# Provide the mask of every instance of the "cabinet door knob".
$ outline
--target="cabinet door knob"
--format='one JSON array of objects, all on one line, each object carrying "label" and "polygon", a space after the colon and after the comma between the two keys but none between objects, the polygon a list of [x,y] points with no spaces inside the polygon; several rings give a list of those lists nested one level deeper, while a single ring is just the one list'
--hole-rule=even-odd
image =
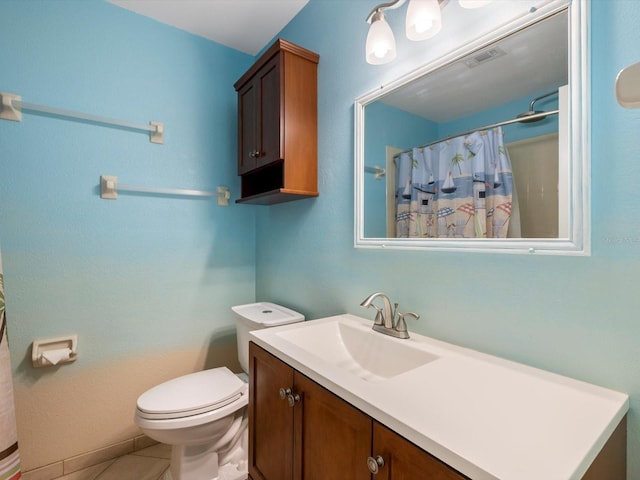
[{"label": "cabinet door knob", "polygon": [[288,403],[290,407],[294,407],[296,403],[299,403],[301,399],[300,395],[296,393],[294,394],[290,393],[287,398],[288,399]]},{"label": "cabinet door knob", "polygon": [[281,399],[283,400],[290,396],[292,392],[291,388],[285,388],[283,387],[279,389],[279,394]]},{"label": "cabinet door knob", "polygon": [[370,456],[367,460],[367,464],[369,469],[372,474],[376,474],[379,473],[380,468],[383,467],[385,463],[383,458],[379,455],[378,454],[375,458]]},{"label": "cabinet door knob", "polygon": [[257,151],[252,151],[249,153],[249,157],[252,158],[258,158],[260,156],[260,152],[256,150]]}]

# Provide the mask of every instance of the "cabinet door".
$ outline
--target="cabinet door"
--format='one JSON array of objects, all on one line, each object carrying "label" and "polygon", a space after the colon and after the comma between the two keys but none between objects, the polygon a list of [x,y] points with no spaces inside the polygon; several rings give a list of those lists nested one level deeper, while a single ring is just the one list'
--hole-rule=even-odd
[{"label": "cabinet door", "polygon": [[373,426],[373,457],[380,456],[384,459],[384,465],[380,469],[378,474],[372,477],[376,480],[414,480],[418,479],[433,480],[464,480],[468,478],[384,426],[374,421]]},{"label": "cabinet door", "polygon": [[257,164],[257,155],[259,150],[258,135],[258,120],[259,108],[258,103],[259,99],[258,84],[254,81],[245,85],[238,93],[238,174],[241,175],[255,169]]},{"label": "cabinet door", "polygon": [[280,398],[279,389],[293,387],[293,369],[252,342],[249,346],[250,373],[249,378],[249,474],[253,480],[288,480],[292,479],[293,451],[293,433],[294,409],[289,406],[286,400]]},{"label": "cabinet door", "polygon": [[295,435],[294,480],[339,480],[343,479],[354,480],[370,480],[371,477],[367,465],[367,459],[370,454],[372,419],[357,409],[298,372],[295,372],[295,390],[301,398],[295,409],[296,420],[294,425]]},{"label": "cabinet door", "polygon": [[260,69],[255,80],[259,83],[259,102],[260,108],[258,126],[259,155],[257,159],[257,166],[260,167],[282,159],[281,150],[282,141],[281,134],[281,95],[280,56],[276,55]]},{"label": "cabinet door", "polygon": [[254,78],[238,91],[238,130],[239,134],[238,145],[238,173],[241,175],[281,159],[281,109],[280,58],[277,54],[257,72]]}]

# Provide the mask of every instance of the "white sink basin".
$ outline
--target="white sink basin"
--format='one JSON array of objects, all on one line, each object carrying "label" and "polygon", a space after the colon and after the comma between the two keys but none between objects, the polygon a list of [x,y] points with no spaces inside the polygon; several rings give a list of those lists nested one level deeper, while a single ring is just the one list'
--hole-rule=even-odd
[{"label": "white sink basin", "polygon": [[439,358],[435,355],[421,349],[414,348],[409,340],[401,340],[373,331],[369,326],[353,323],[345,323],[338,320],[311,325],[307,322],[299,328],[294,328],[275,333],[280,338],[334,366],[351,373],[367,381],[378,381],[395,377]]}]

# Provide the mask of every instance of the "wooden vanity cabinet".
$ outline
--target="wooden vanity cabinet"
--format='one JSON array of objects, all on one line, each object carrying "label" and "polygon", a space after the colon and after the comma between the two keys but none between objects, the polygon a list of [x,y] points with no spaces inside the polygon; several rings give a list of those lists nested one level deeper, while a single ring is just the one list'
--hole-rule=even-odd
[{"label": "wooden vanity cabinet", "polygon": [[374,475],[375,480],[414,480],[422,478],[432,480],[462,480],[468,478],[421,449],[378,422],[373,423],[373,455],[382,457],[385,463],[380,469],[378,474]]},{"label": "wooden vanity cabinet", "polygon": [[234,85],[238,95],[238,173],[241,177],[241,198],[236,202],[245,203],[270,204],[303,198],[318,196],[317,187],[317,65],[320,57],[315,53],[279,38]]},{"label": "wooden vanity cabinet", "polygon": [[[250,362],[249,435],[249,475],[252,480],[329,480],[338,479],[361,480],[414,480],[420,478],[435,480],[461,480],[467,478],[379,423],[326,389],[251,342],[249,349]],[[371,474],[367,465],[367,457],[381,455],[386,463],[375,476]],[[280,388],[290,391],[292,407],[288,397],[281,399]]]},{"label": "wooden vanity cabinet", "polygon": [[285,400],[280,398],[279,389],[293,384],[293,368],[250,342],[249,352],[249,475],[254,480],[283,480],[292,479],[294,439],[292,434],[294,426],[294,408],[289,408]]},{"label": "wooden vanity cabinet", "polygon": [[371,418],[308,378],[298,372],[294,372],[294,389],[301,397],[300,404],[297,408],[294,426],[294,480],[324,480],[333,479],[370,480],[371,475],[366,465],[366,459],[370,456]]},{"label": "wooden vanity cabinet", "polygon": [[[347,478],[351,480],[370,480],[370,474],[366,466],[366,459],[370,454],[371,419],[361,412],[251,342],[249,351],[250,363],[249,436],[249,475],[254,480],[321,480]],[[289,402],[288,396],[281,398],[280,389],[289,389],[293,406]]]}]

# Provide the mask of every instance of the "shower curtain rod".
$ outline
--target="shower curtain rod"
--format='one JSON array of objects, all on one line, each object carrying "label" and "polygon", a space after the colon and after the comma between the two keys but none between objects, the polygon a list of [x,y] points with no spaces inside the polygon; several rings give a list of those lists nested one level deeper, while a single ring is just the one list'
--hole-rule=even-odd
[{"label": "shower curtain rod", "polygon": [[[523,122],[523,118],[521,117],[495,123],[481,127],[472,129],[451,135],[418,147],[416,148],[426,148],[441,142],[447,141],[457,137],[468,135],[478,131],[488,130],[513,123]],[[542,119],[550,115],[554,115],[559,113],[559,109],[542,112],[530,115],[524,118],[529,122],[538,119]],[[402,152],[394,156],[394,158],[403,153],[407,153],[412,152],[413,148]]]}]

